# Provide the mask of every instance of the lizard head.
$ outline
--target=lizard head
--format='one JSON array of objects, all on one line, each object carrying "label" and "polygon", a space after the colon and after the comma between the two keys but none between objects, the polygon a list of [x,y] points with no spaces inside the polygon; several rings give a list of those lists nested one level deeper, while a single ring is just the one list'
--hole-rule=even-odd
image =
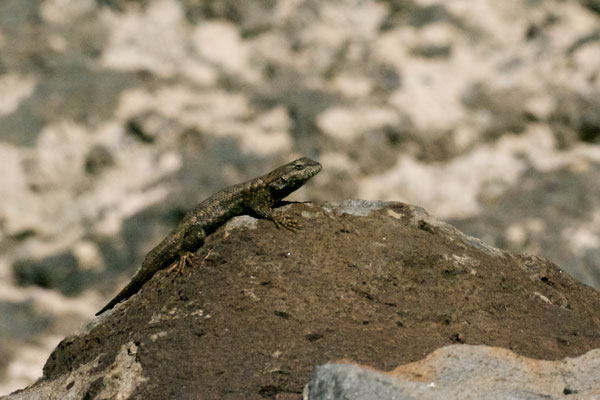
[{"label": "lizard head", "polygon": [[309,179],[318,173],[322,168],[321,164],[306,157],[302,157],[285,165],[278,168],[266,175],[263,179],[274,196],[281,199],[285,197],[300,187]]}]

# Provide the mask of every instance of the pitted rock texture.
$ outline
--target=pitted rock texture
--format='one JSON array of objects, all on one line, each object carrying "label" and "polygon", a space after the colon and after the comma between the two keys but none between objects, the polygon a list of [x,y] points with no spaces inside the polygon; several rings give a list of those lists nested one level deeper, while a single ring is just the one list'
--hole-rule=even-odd
[{"label": "pitted rock texture", "polygon": [[[344,358],[385,370],[420,359],[437,348],[458,343],[499,346],[531,358],[554,360],[578,356],[600,346],[600,293],[575,281],[548,260],[499,251],[428,215],[423,209],[402,203],[347,201],[340,205],[290,204],[284,210],[299,219],[302,228],[296,233],[275,228],[270,221],[239,216],[216,231],[196,253],[193,264],[180,278],[161,270],[136,296],[95,320],[82,332],[63,340],[48,359],[41,382],[8,398],[19,399],[43,385],[55,393],[111,393],[114,397],[126,389],[131,399],[196,398],[201,393],[201,399],[301,399],[303,388],[315,366]],[[136,366],[128,379],[136,388],[118,386],[119,363]],[[86,384],[67,385],[86,370],[89,378]],[[135,349],[134,360],[122,357],[123,349]]]}]

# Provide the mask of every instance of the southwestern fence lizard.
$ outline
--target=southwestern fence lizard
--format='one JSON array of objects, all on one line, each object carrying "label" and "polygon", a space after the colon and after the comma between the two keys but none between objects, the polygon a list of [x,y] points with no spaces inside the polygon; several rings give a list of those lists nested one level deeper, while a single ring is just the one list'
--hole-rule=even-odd
[{"label": "southwestern fence lizard", "polygon": [[135,274],[129,284],[116,295],[106,306],[96,313],[97,316],[138,292],[145,283],[150,280],[155,273],[170,266],[180,271],[188,263],[193,251],[201,247],[206,236],[214,231],[232,217],[247,214],[273,221],[277,227],[283,227],[294,230],[298,223],[292,218],[272,210],[275,204],[296,190],[321,170],[321,164],[304,157],[278,168],[263,176],[226,188],[203,201],[185,215],[181,223],[173,230],[154,248],[146,256],[141,267]]}]

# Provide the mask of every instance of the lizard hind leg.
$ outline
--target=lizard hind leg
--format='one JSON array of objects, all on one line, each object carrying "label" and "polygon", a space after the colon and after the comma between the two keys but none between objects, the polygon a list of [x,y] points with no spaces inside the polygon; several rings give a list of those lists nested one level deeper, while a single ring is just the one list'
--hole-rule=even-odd
[{"label": "lizard hind leg", "polygon": [[185,270],[186,266],[190,266],[193,258],[194,254],[188,251],[187,251],[179,255],[179,259],[172,264],[168,269],[167,272],[170,273],[174,270],[176,273],[174,279],[183,274],[184,269]]}]

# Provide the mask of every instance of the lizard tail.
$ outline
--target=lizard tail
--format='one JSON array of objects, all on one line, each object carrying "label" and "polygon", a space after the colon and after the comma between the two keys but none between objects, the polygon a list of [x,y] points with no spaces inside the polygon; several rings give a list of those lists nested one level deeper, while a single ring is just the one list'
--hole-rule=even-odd
[{"label": "lizard tail", "polygon": [[124,288],[107,304],[100,310],[94,315],[97,316],[108,310],[113,308],[114,306],[122,301],[127,299],[139,291],[145,282],[145,281],[133,279],[128,285]]}]

